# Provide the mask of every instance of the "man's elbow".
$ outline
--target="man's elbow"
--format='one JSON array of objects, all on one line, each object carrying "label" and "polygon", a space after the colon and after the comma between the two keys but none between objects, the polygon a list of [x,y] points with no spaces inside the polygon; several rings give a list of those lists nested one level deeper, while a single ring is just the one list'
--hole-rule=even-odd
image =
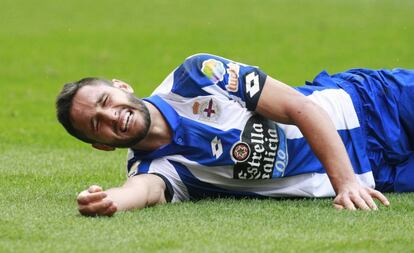
[{"label": "man's elbow", "polygon": [[309,120],[310,118],[315,117],[322,115],[327,116],[327,115],[324,109],[312,100],[304,96],[303,97],[299,97],[295,100],[295,104],[289,108],[288,115],[290,119],[295,125],[299,125]]}]

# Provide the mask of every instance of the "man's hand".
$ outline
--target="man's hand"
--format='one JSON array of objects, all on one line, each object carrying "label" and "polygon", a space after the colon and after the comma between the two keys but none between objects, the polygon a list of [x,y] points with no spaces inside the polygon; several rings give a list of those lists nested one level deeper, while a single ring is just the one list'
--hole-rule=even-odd
[{"label": "man's hand", "polygon": [[128,178],[126,182],[121,186],[104,190],[99,186],[93,185],[86,190],[81,192],[77,197],[78,209],[81,214],[87,216],[112,216],[115,212],[128,210],[139,209],[158,204],[166,203],[165,193],[166,187],[164,180],[159,176],[151,174],[143,174]]},{"label": "man's hand", "polygon": [[81,214],[87,216],[111,216],[117,211],[117,207],[110,199],[105,199],[107,195],[100,186],[92,185],[86,190],[81,192],[77,197],[78,209]]},{"label": "man's hand", "polygon": [[336,209],[344,209],[355,210],[358,208],[364,210],[377,210],[378,208],[373,199],[378,199],[384,206],[389,206],[390,204],[386,197],[380,192],[371,188],[362,186],[357,183],[351,183],[346,185],[345,185],[339,190],[337,195],[334,200],[333,204]]}]

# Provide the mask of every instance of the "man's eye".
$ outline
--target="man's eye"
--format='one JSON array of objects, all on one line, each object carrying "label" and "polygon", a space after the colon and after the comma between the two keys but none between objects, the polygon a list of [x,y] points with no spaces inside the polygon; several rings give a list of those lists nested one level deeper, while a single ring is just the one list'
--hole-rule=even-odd
[{"label": "man's eye", "polygon": [[106,96],[102,104],[104,107],[106,104],[109,96]]}]

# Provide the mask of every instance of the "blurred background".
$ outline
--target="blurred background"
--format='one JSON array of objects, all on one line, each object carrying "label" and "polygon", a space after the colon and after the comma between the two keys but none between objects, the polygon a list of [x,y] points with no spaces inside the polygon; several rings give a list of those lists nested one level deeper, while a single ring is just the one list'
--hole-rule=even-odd
[{"label": "blurred background", "polygon": [[294,86],[301,85],[307,80],[312,80],[316,74],[325,69],[332,73],[356,67],[383,68],[403,67],[414,68],[414,2],[397,0],[391,1],[380,0],[316,1],[305,0],[291,1],[227,1],[191,1],[187,0],[169,1],[158,0],[148,1],[92,1],[88,0],[52,1],[1,0],[0,16],[0,91],[1,95],[0,130],[1,147],[18,144],[31,145],[72,146],[80,145],[68,137],[56,123],[54,115],[54,99],[63,83],[76,80],[86,76],[114,77],[131,83],[140,97],[147,96],[163,79],[170,72],[188,56],[200,52],[207,52],[245,63],[259,66],[268,74]]}]

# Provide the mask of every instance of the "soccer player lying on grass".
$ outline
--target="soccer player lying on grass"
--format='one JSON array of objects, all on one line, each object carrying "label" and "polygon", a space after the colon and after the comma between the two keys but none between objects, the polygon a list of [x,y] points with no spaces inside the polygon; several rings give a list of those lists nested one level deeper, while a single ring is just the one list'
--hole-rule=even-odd
[{"label": "soccer player lying on grass", "polygon": [[414,157],[413,153],[414,123],[414,71],[400,69],[375,71],[364,69],[356,69],[333,75],[323,72],[303,87],[292,88],[268,76],[257,68],[208,54],[199,54],[188,58],[166,78],[150,97],[141,100],[133,96],[131,86],[121,81],[86,78],[74,83],[66,84],[57,99],[57,114],[59,120],[70,134],[98,149],[111,150],[118,148],[129,148],[127,167],[128,178],[123,186],[104,191],[98,186],[92,186],[79,194],[77,201],[80,213],[84,215],[112,215],[117,211],[134,209],[164,203],[199,199],[207,197],[283,197],[334,197],[334,208],[377,210],[376,199],[388,207],[389,202],[381,192],[405,192],[414,190]]}]

